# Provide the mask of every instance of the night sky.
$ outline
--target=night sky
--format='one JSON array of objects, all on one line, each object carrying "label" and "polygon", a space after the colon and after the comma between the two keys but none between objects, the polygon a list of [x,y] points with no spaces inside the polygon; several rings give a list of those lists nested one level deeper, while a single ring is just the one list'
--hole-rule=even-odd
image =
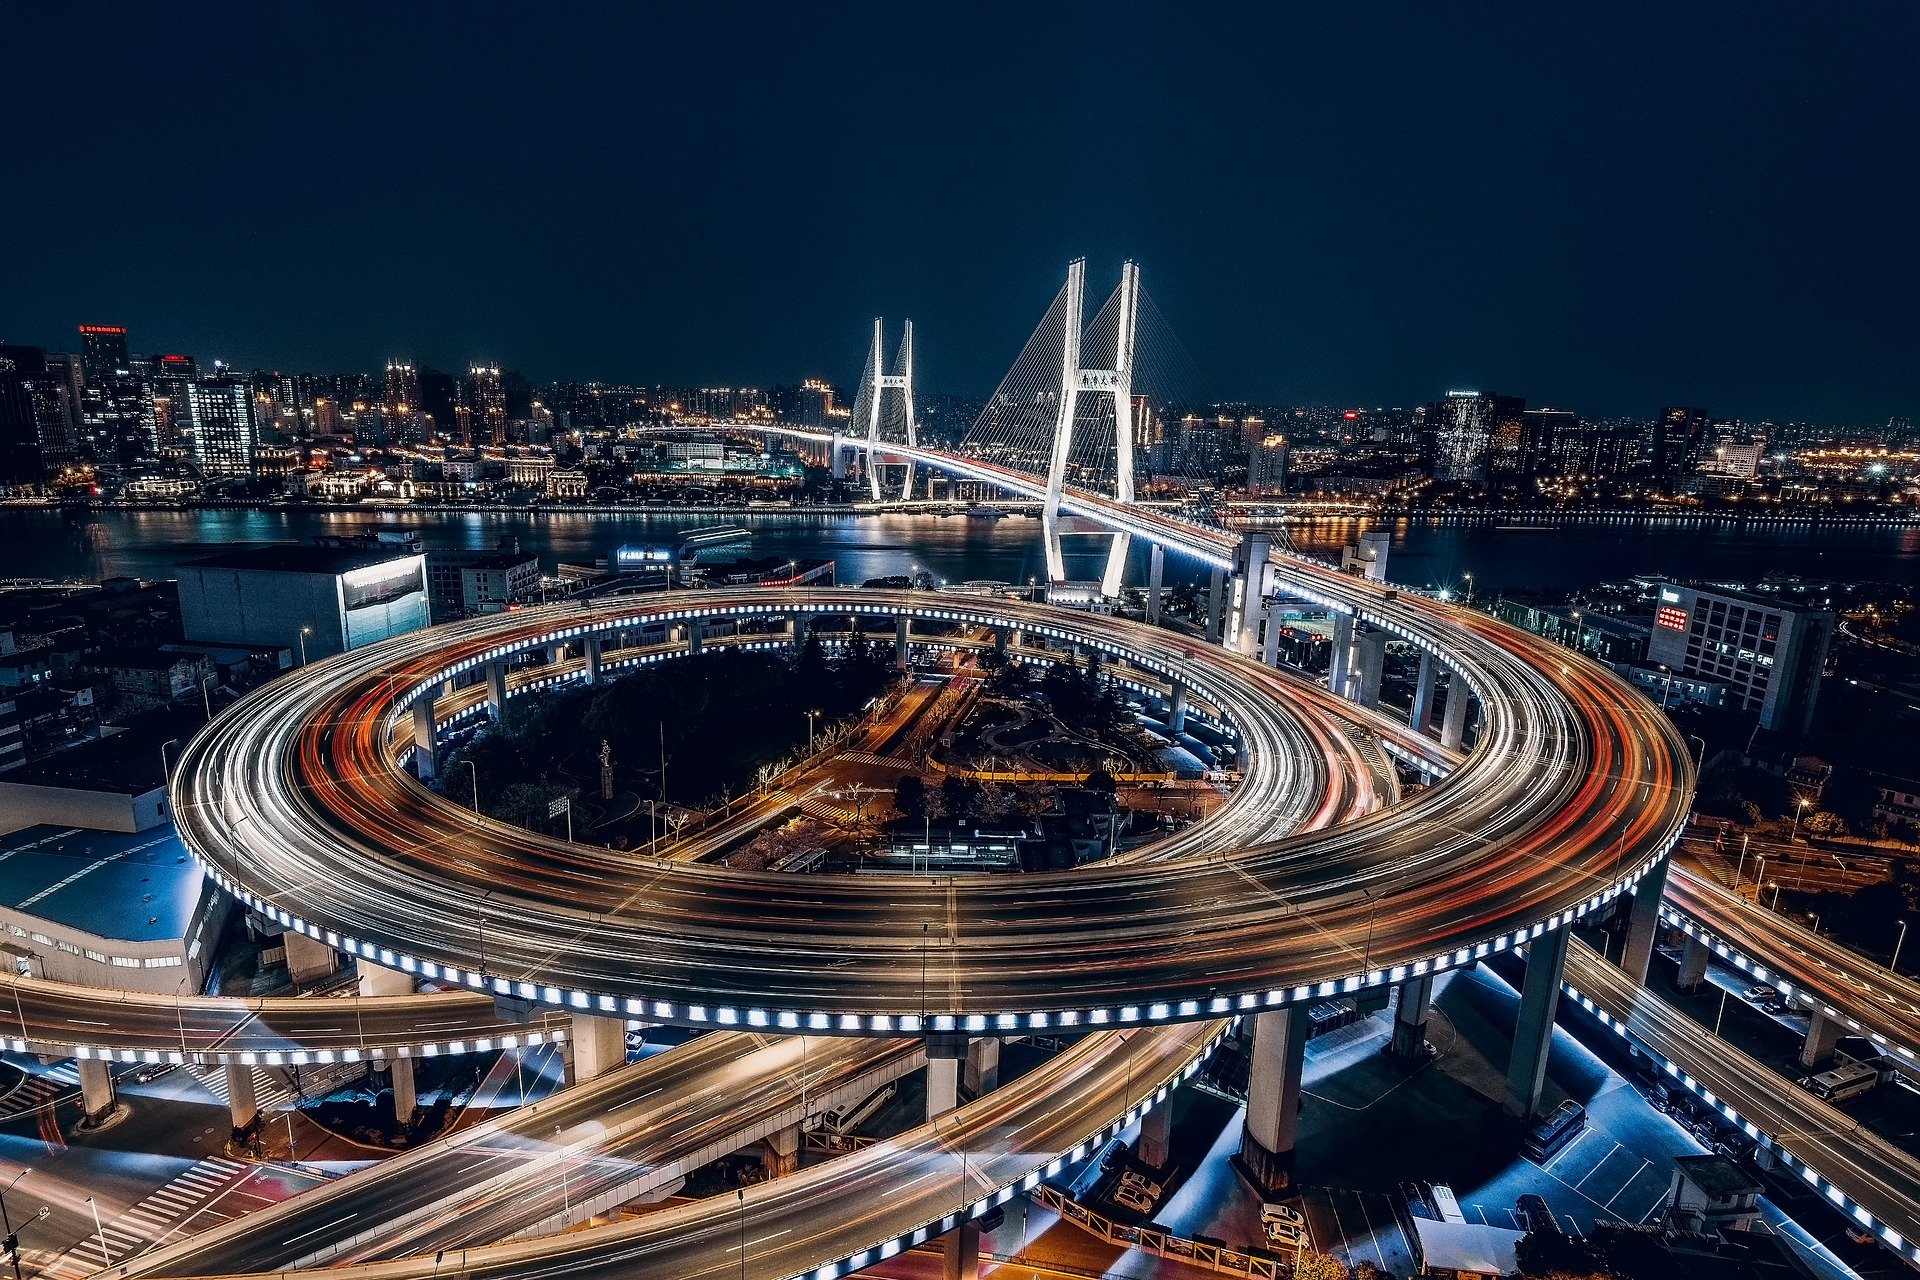
[{"label": "night sky", "polygon": [[1288,5],[915,6],[272,3],[254,6],[18,3],[7,5],[0,97],[8,133],[0,337],[71,349],[76,322],[128,323],[135,350],[180,350],[245,366],[339,372],[407,356],[448,369],[482,357],[545,379],[763,385],[810,375],[856,380],[872,315],[917,321],[923,388],[990,391],[1079,254],[1102,295],[1130,255],[1216,398],[1407,405],[1468,385],[1603,416],[1692,402],[1721,413],[1866,423],[1920,413],[1920,94],[1920,9],[1911,4],[1671,4],[1328,6],[1316,17]]}]

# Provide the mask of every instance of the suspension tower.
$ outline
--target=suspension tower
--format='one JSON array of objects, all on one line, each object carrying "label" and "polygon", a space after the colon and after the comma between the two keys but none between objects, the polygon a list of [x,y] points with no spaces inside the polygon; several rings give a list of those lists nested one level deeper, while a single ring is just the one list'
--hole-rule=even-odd
[{"label": "suspension tower", "polygon": [[[893,373],[887,374],[884,353],[883,318],[875,318],[868,362],[855,405],[855,429],[864,418],[866,439],[865,460],[871,495],[876,502],[882,499],[880,469],[885,453],[882,429],[883,418],[903,431],[903,438],[892,442],[918,445],[913,382],[913,328],[911,320],[905,321]],[[914,465],[911,457],[901,459],[905,467],[900,497],[910,500],[913,491]],[[897,419],[882,413],[888,391],[897,392]]]},{"label": "suspension tower", "polygon": [[[1111,367],[1089,369],[1082,366],[1085,260],[1079,259],[1070,264],[1065,296],[1062,351],[1056,413],[1042,514],[1046,560],[1050,581],[1066,580],[1059,514],[1081,394],[1111,396],[1114,426],[1115,498],[1124,504],[1135,500],[1133,453],[1132,392],[1139,294],[1138,264],[1126,261],[1115,300],[1119,308]],[[1119,594],[1130,544],[1130,534],[1114,532],[1102,578],[1102,594],[1110,598]]]}]

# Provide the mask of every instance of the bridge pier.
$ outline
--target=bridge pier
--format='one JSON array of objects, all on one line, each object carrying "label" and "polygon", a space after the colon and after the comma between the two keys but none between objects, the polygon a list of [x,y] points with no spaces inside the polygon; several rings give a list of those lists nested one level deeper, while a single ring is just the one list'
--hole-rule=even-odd
[{"label": "bridge pier", "polygon": [[1169,698],[1168,725],[1170,732],[1177,734],[1184,733],[1188,706],[1188,692],[1182,684],[1174,683],[1171,687]]},{"label": "bridge pier", "polygon": [[1395,1057],[1410,1062],[1424,1058],[1426,1051],[1425,1033],[1430,1011],[1433,982],[1431,975],[1406,979],[1396,988],[1396,1006],[1389,1052]]},{"label": "bridge pier", "polygon": [[1259,1013],[1253,1020],[1245,1126],[1237,1159],[1241,1168],[1263,1193],[1274,1196],[1291,1194],[1299,1121],[1301,1086],[1309,1027],[1304,1006],[1295,1005]]},{"label": "bridge pier", "polygon": [[223,1069],[227,1088],[232,1127],[237,1130],[246,1128],[252,1124],[259,1114],[253,1070],[251,1066],[228,1062]]},{"label": "bridge pier", "polygon": [[687,621],[684,628],[689,656],[698,656],[703,652],[704,636],[704,621],[696,619]]},{"label": "bridge pier", "polygon": [[1463,744],[1471,696],[1465,680],[1458,672],[1450,672],[1448,676],[1440,739],[1442,747],[1449,750],[1460,750]]},{"label": "bridge pier", "polygon": [[1145,605],[1145,622],[1157,626],[1161,620],[1162,601],[1164,586],[1165,553],[1162,544],[1151,543],[1148,582]]},{"label": "bridge pier", "polygon": [[1509,1116],[1525,1121],[1535,1117],[1543,1093],[1567,951],[1569,930],[1564,927],[1548,931],[1529,944],[1517,1019],[1507,1075],[1504,1109]]},{"label": "bridge pier", "polygon": [[998,1037],[984,1036],[975,1038],[968,1044],[963,1075],[964,1089],[976,1098],[998,1086],[1002,1042]]},{"label": "bridge pier", "polygon": [[909,615],[904,614],[896,616],[895,633],[895,665],[898,670],[905,671],[909,666],[911,628]]},{"label": "bridge pier", "polygon": [[1003,658],[1007,655],[1010,637],[1010,628],[1003,626],[994,627],[995,652]]},{"label": "bridge pier", "polygon": [[506,667],[503,660],[495,660],[485,665],[485,676],[487,689],[486,700],[489,716],[496,720],[500,719],[507,697]]},{"label": "bridge pier", "polygon": [[804,646],[807,636],[811,615],[804,611],[793,611],[789,617],[790,639],[793,652],[797,655]]},{"label": "bridge pier", "polygon": [[1334,613],[1328,677],[1328,690],[1339,697],[1347,697],[1354,643],[1354,619],[1350,614]]},{"label": "bridge pier", "polygon": [[387,968],[360,958],[356,963],[359,982],[359,995],[366,997],[402,996],[414,994],[414,984],[412,976],[400,970]]},{"label": "bridge pier", "polygon": [[94,1125],[106,1119],[114,1110],[118,1102],[109,1062],[103,1059],[89,1058],[76,1060],[76,1064],[81,1083],[84,1123]]},{"label": "bridge pier", "polygon": [[599,1016],[576,1013],[570,1018],[566,1056],[571,1083],[583,1083],[625,1065],[627,1059],[626,1020],[619,1016]]},{"label": "bridge pier", "polygon": [[1705,982],[1709,965],[1710,949],[1704,941],[1689,934],[1685,939],[1679,968],[1678,985],[1685,991],[1697,991]]},{"label": "bridge pier", "polygon": [[1409,717],[1410,725],[1416,733],[1426,734],[1430,723],[1439,667],[1438,660],[1432,652],[1422,649],[1415,689]]},{"label": "bridge pier", "polygon": [[430,781],[438,777],[437,742],[433,698],[423,695],[413,703],[412,716],[416,776],[423,781]]},{"label": "bridge pier", "polygon": [[1361,705],[1370,708],[1378,707],[1383,675],[1384,659],[1387,633],[1370,628],[1364,628],[1359,631],[1355,646],[1356,669],[1352,681],[1352,699]]},{"label": "bridge pier", "polygon": [[[926,1036],[927,1067],[926,1120],[932,1121],[958,1107],[962,1070],[973,1066],[972,1047],[966,1035],[936,1033]],[[977,1280],[979,1263],[979,1230],[972,1222],[964,1222],[942,1238],[944,1275],[949,1280]],[[994,1062],[997,1071],[998,1041],[994,1040]]]},{"label": "bridge pier", "polygon": [[1165,1167],[1169,1162],[1174,1094],[1147,1112],[1140,1122],[1140,1132],[1134,1156],[1140,1163],[1157,1170]]},{"label": "bridge pier", "polygon": [[1663,858],[1636,884],[1631,901],[1626,939],[1620,963],[1621,969],[1638,985],[1645,986],[1651,958],[1660,923],[1659,911],[1666,884],[1669,860]]},{"label": "bridge pier", "polygon": [[597,635],[586,637],[585,644],[586,668],[586,681],[591,684],[598,684],[602,677],[602,660],[603,638]]},{"label": "bridge pier", "polygon": [[847,451],[843,435],[836,429],[832,434],[829,447],[830,451],[829,467],[832,479],[837,481],[846,479],[847,465],[846,461]]},{"label": "bridge pier", "polygon": [[1266,579],[1269,571],[1268,560],[1271,549],[1271,536],[1262,532],[1245,535],[1235,551],[1233,577],[1234,587],[1227,627],[1226,644],[1242,655],[1253,656],[1259,648],[1259,624],[1265,610]]},{"label": "bridge pier", "polygon": [[767,1135],[762,1141],[761,1159],[763,1168],[769,1178],[788,1176],[799,1171],[802,1136],[801,1125],[797,1123]]},{"label": "bridge pier", "polygon": [[287,929],[282,936],[290,976],[295,983],[305,983],[329,976],[339,967],[341,959],[339,953],[319,940],[293,929]]},{"label": "bridge pier", "polygon": [[1205,639],[1211,643],[1223,643],[1222,626],[1225,590],[1226,572],[1224,568],[1216,566],[1211,569],[1208,590]]},{"label": "bridge pier", "polygon": [[383,1060],[389,1071],[393,1097],[394,1115],[397,1124],[404,1127],[410,1124],[418,1107],[417,1090],[413,1059],[409,1057],[389,1056]]},{"label": "bridge pier", "polygon": [[1802,1066],[1810,1069],[1821,1068],[1830,1064],[1834,1056],[1838,1041],[1847,1031],[1843,1023],[1826,1015],[1817,1008],[1810,1011],[1810,1022],[1808,1034],[1802,1044],[1798,1060]]}]

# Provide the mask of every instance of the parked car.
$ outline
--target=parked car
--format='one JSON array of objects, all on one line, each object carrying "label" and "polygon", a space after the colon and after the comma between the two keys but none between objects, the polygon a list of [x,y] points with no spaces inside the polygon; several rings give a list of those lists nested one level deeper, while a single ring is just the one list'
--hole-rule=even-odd
[{"label": "parked car", "polygon": [[1558,1231],[1560,1226],[1551,1209],[1543,1197],[1537,1194],[1530,1193],[1520,1196],[1517,1203],[1518,1215],[1528,1231]]},{"label": "parked car", "polygon": [[1116,1205],[1140,1214],[1150,1214],[1153,1207],[1152,1202],[1139,1191],[1123,1183],[1116,1186],[1111,1194],[1111,1198]]},{"label": "parked car", "polygon": [[1743,995],[1750,1001],[1762,1001],[1774,999],[1780,994],[1773,986],[1765,984],[1757,984],[1748,988]]}]

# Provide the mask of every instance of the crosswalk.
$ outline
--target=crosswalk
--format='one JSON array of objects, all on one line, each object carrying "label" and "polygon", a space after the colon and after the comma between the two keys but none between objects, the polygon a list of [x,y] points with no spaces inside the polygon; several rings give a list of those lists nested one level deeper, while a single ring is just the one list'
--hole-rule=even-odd
[{"label": "crosswalk", "polygon": [[856,814],[849,810],[830,804],[810,796],[799,800],[798,808],[807,815],[837,824],[845,825],[855,823],[858,819]]},{"label": "crosswalk", "polygon": [[[278,1110],[293,1099],[293,1093],[265,1069],[255,1066],[251,1070],[254,1083],[256,1107],[262,1112]],[[231,1104],[231,1094],[226,1070],[221,1067],[194,1066],[189,1068],[194,1077],[223,1105]]]},{"label": "crosswalk", "polygon": [[77,1091],[79,1087],[78,1069],[73,1062],[67,1060],[42,1072],[28,1075],[19,1086],[0,1101],[0,1123],[33,1114],[47,1104],[57,1102]]},{"label": "crosswalk", "polygon": [[870,753],[849,751],[839,753],[837,758],[844,761],[903,770],[912,768],[911,762],[903,758],[879,755]]},{"label": "crosswalk", "polygon": [[169,1236],[182,1220],[252,1171],[253,1165],[218,1157],[203,1159],[169,1183],[119,1215],[55,1260],[43,1273],[54,1280],[78,1280]]}]

